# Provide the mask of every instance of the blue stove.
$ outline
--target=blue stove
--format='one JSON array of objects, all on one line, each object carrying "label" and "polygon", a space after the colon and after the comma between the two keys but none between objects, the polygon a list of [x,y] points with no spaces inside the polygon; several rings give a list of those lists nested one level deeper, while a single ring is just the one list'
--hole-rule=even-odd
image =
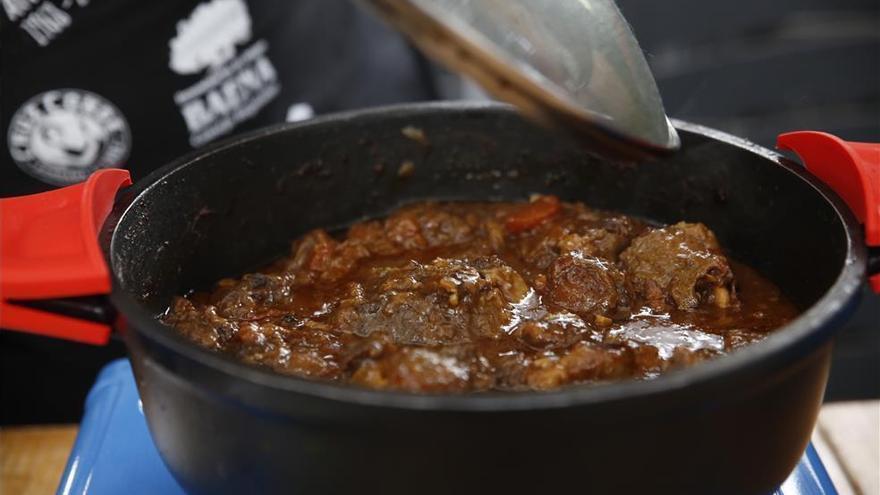
[{"label": "blue stove", "polygon": [[[86,400],[85,413],[57,493],[61,495],[96,495],[125,493],[129,495],[152,494],[176,495],[184,493],[163,462],[149,434],[129,361],[122,358],[107,365],[99,375]],[[812,445],[810,445],[792,474],[775,493],[775,495],[833,495],[837,494],[824,467]]]}]

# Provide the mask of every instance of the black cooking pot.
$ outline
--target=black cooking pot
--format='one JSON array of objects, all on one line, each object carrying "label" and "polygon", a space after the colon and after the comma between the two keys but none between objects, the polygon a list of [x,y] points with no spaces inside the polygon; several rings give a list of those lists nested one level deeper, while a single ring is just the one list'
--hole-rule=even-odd
[{"label": "black cooking pot", "polygon": [[[121,191],[99,235],[112,282],[111,299],[121,317],[117,322],[127,342],[150,430],[163,459],[184,488],[194,493],[490,493],[550,493],[555,490],[601,493],[768,493],[788,476],[809,441],[828,374],[832,337],[853,309],[865,278],[867,255],[859,224],[839,197],[797,165],[775,153],[716,131],[680,121],[675,124],[683,140],[681,152],[659,162],[624,168],[591,156],[574,142],[525,122],[511,108],[498,105],[424,104],[347,113],[273,127],[227,141],[163,167],[139,183]],[[288,251],[290,240],[314,227],[342,226],[365,217],[380,216],[402,203],[425,199],[522,199],[536,191],[663,222],[694,221],[709,225],[730,254],[773,280],[803,311],[802,315],[765,340],[726,357],[644,381],[637,380],[569,387],[549,392],[424,395],[371,390],[280,375],[195,346],[156,320],[174,296],[259,266]],[[112,194],[126,178],[112,171],[91,185],[90,204],[77,206],[88,230],[100,224]],[[47,313],[48,305],[6,300],[4,326],[39,327],[31,317],[71,319]],[[17,281],[12,294],[24,299],[71,294]],[[423,130],[428,142],[407,139],[400,131],[409,125]],[[412,176],[398,177],[398,166],[409,159],[416,165]],[[87,269],[96,292],[101,284],[100,267]],[[106,328],[94,322],[82,332]]]}]

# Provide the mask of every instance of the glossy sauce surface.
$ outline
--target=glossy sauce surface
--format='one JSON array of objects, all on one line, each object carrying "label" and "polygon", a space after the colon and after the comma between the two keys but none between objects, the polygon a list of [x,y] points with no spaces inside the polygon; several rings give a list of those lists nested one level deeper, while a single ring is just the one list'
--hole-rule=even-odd
[{"label": "glossy sauce surface", "polygon": [[286,374],[354,383],[368,387],[423,392],[460,392],[486,390],[545,390],[568,384],[628,378],[651,378],[667,370],[712,358],[759,340],[798,314],[775,286],[748,267],[728,260],[711,231],[701,224],[680,223],[658,228],[627,216],[593,209],[579,203],[564,203],[551,196],[537,196],[525,203],[421,203],[401,208],[385,219],[356,223],[339,239],[317,229],[295,241],[290,254],[261,272],[219,281],[213,291],[177,298],[162,319],[198,344]]}]

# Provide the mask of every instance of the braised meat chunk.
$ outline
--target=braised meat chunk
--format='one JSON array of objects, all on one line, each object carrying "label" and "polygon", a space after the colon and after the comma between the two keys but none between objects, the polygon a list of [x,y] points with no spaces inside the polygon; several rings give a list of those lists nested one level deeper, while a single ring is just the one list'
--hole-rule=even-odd
[{"label": "braised meat chunk", "polygon": [[795,316],[795,309],[772,284],[747,267],[730,261],[707,226],[685,222],[657,228],[628,216],[592,209],[581,203],[565,203],[552,196],[536,196],[524,203],[419,203],[400,208],[386,218],[356,223],[338,236],[317,228],[294,241],[290,254],[262,271],[219,281],[212,290],[177,298],[161,319],[196,344],[284,374],[380,389],[430,393],[454,393],[489,390],[545,390],[570,384],[630,378],[649,379],[671,369],[692,365],[757,341]]},{"label": "braised meat chunk", "polygon": [[623,282],[623,273],[612,263],[598,258],[586,256],[576,251],[557,257],[548,270],[548,299],[553,303],[575,313],[582,315],[594,314],[607,315],[611,314],[617,309]]},{"label": "braised meat chunk", "polygon": [[630,246],[621,253],[621,260],[627,275],[627,286],[631,297],[656,310],[663,310],[671,306],[681,310],[692,309],[704,302],[712,302],[721,307],[731,304],[733,295],[732,290],[734,277],[729,263],[723,254],[715,236],[705,225],[682,222],[671,226],[653,230],[632,240]]},{"label": "braised meat chunk", "polygon": [[437,258],[427,263],[412,261],[400,267],[372,267],[364,282],[356,282],[351,297],[339,299],[339,306],[330,319],[335,328],[345,333],[367,336],[377,332],[388,334],[398,344],[435,345],[468,342],[473,335],[496,339],[510,321],[511,305],[518,302],[526,295],[528,287],[520,275],[496,257],[477,257],[472,260]]}]

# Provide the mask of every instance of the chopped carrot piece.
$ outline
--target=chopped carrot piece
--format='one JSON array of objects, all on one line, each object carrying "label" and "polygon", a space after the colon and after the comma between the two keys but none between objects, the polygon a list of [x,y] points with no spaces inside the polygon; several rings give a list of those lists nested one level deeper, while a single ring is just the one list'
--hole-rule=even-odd
[{"label": "chopped carrot piece", "polygon": [[541,223],[557,214],[560,209],[560,203],[558,198],[554,196],[540,196],[535,200],[523,206],[508,216],[505,222],[506,229],[511,233],[517,233],[532,229]]}]

